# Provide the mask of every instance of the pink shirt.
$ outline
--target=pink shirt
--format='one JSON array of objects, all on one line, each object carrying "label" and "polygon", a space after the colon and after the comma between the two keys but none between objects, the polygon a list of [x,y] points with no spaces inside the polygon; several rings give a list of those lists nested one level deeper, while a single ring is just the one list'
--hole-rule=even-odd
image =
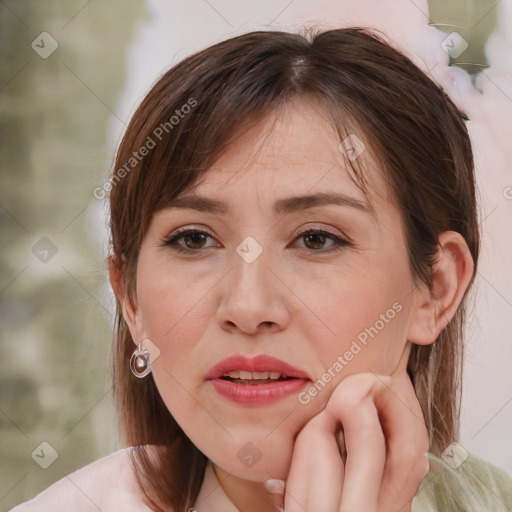
[{"label": "pink shirt", "polygon": [[[143,501],[142,496],[131,467],[131,461],[126,448],[96,461],[68,475],[50,486],[39,494],[33,499],[17,506],[10,512],[67,512],[71,511],[82,512],[153,512]],[[197,512],[239,512],[223,491],[214,472],[212,462],[208,461],[202,486],[198,495],[195,506]]]}]

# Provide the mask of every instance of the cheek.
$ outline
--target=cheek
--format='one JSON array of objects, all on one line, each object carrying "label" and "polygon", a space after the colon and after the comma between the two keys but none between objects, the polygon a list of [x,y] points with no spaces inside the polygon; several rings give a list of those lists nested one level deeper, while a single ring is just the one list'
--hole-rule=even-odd
[{"label": "cheek", "polygon": [[165,404],[179,425],[193,438],[201,432],[202,426],[209,417],[206,411],[193,397],[197,395],[204,362],[204,354],[201,350],[200,344],[209,314],[206,310],[205,287],[190,286],[173,277],[148,280],[138,288],[143,320],[147,337],[160,349],[159,357],[152,364],[152,377]]},{"label": "cheek", "polygon": [[204,314],[205,296],[209,286],[206,280],[199,286],[188,279],[186,273],[169,272],[164,269],[157,271],[149,269],[141,275],[137,290],[140,301],[143,321],[148,337],[159,344],[163,350],[175,340],[186,338],[190,339],[190,330],[199,329],[201,321],[205,321]]},{"label": "cheek", "polygon": [[[202,369],[204,356],[201,352],[199,342],[202,338],[211,312],[207,311],[208,298],[205,290],[209,289],[208,285],[193,285],[183,273],[181,277],[174,275],[165,276],[165,272],[148,272],[146,281],[142,273],[138,292],[146,335],[160,350],[159,358],[153,364],[153,373],[163,399],[169,408],[176,403],[180,384],[188,388],[197,385],[197,379],[190,380],[192,375],[197,376],[198,368]],[[178,399],[190,406],[186,395]]]},{"label": "cheek", "polygon": [[310,297],[317,317],[323,321],[320,330],[312,329],[313,324],[305,322],[301,329],[308,333],[307,338],[314,341],[313,350],[317,353],[322,364],[318,369],[335,374],[335,383],[347,375],[370,370],[379,373],[386,374],[393,370],[405,346],[407,327],[407,297],[409,288],[405,278],[397,287],[397,280],[381,274],[355,279],[346,279],[329,286],[327,293],[319,294],[317,290],[311,290]]}]

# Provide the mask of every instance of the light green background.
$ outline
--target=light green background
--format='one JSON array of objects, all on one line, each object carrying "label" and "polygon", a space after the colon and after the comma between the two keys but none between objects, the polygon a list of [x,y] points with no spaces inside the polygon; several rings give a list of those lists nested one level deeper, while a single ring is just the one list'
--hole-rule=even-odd
[{"label": "light green background", "polygon": [[[1,370],[0,437],[1,449],[0,510],[6,510],[27,499],[70,472],[117,448],[110,379],[110,324],[108,296],[105,292],[105,267],[101,246],[93,238],[90,224],[104,204],[92,197],[93,187],[103,184],[113,157],[106,145],[107,126],[124,82],[126,45],[133,39],[135,23],[145,15],[144,3],[137,1],[115,0],[101,1],[66,0],[22,1],[0,3],[2,56],[0,111],[2,116],[0,210],[2,256],[0,279],[1,344],[0,363]],[[31,457],[32,451],[45,440],[58,452],[58,459],[47,469],[42,469]],[[58,49],[45,60],[31,48],[32,41],[45,30],[58,42]],[[44,264],[32,252],[32,246],[45,236],[57,247],[57,253]]]}]

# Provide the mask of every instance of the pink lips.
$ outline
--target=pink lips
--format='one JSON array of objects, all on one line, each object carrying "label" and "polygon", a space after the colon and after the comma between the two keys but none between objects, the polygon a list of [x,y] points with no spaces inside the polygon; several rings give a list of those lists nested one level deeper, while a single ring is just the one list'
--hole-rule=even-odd
[{"label": "pink lips", "polygon": [[[310,379],[308,374],[276,358],[266,355],[261,355],[251,358],[239,355],[226,358],[213,367],[205,378],[212,383],[215,390],[223,397],[236,403],[250,405],[260,405],[273,403],[291,394],[298,392]],[[250,372],[274,372],[286,376],[286,380],[274,380],[276,382],[244,384],[220,378],[231,372],[238,370]]]}]

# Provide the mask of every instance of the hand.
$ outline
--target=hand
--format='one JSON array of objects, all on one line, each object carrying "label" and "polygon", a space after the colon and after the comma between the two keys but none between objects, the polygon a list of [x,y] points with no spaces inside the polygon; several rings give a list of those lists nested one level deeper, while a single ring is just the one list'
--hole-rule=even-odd
[{"label": "hand", "polygon": [[[404,369],[391,376],[382,376],[371,373],[360,373],[346,377],[334,390],[324,410],[309,421],[297,436],[286,486],[284,504],[284,512],[410,512],[412,500],[421,481],[428,474],[429,462],[424,456],[429,447],[427,431],[420,406],[408,375]],[[340,422],[343,429],[347,457],[344,465],[336,436]]]}]

